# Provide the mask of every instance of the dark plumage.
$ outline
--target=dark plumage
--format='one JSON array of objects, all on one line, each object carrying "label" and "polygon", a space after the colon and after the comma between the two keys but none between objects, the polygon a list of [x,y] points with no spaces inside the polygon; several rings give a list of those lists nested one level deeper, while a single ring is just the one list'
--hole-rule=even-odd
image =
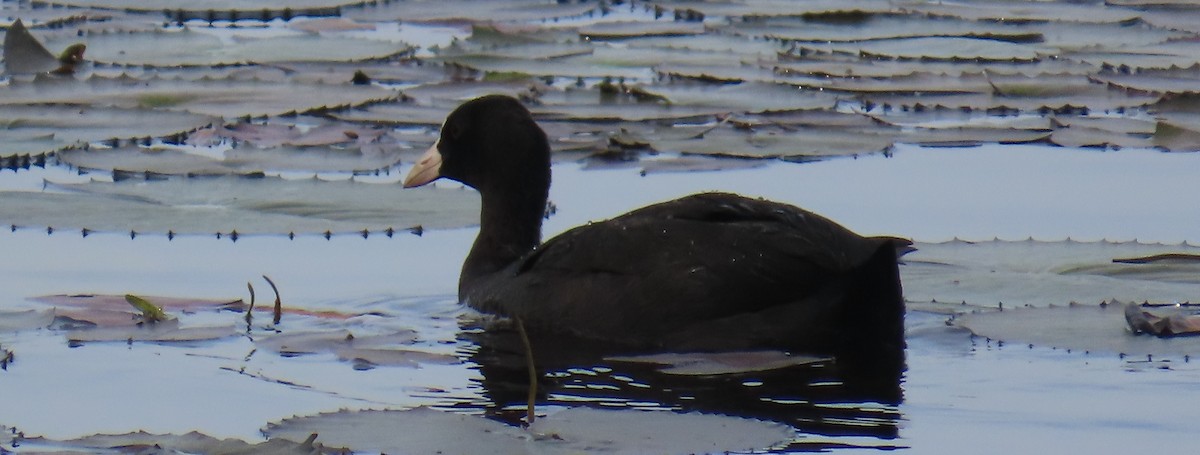
[{"label": "dark plumage", "polygon": [[648,206],[609,220],[577,227],[540,244],[541,223],[550,183],[549,147],[545,135],[519,101],[505,96],[487,96],[464,103],[446,118],[439,141],[423,156],[404,182],[406,187],[419,186],[444,176],[477,189],[482,195],[481,230],[464,264],[459,285],[459,299],[480,311],[518,318],[531,330],[572,335],[625,348],[688,351],[778,348],[854,357],[877,350],[903,352],[903,305],[895,252],[909,243],[894,238],[864,238],[825,218],[790,205],[721,193],[703,193]]}]

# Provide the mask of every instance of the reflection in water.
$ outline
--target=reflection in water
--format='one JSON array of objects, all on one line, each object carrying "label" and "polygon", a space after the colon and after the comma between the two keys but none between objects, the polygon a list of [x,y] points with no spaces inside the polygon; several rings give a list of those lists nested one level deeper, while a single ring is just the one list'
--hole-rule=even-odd
[{"label": "reflection in water", "polygon": [[[901,416],[898,407],[903,398],[900,385],[903,366],[903,348],[870,356],[862,365],[830,362],[764,372],[711,376],[672,375],[659,372],[655,365],[604,360],[616,353],[583,342],[530,333],[539,378],[537,404],[546,405],[698,411],[770,420],[790,424],[798,430],[798,436],[785,451],[809,451],[840,447],[894,448]],[[515,425],[524,417],[529,378],[522,343],[516,331],[507,328],[467,326],[459,337],[474,347],[469,358],[480,366],[485,403],[462,403],[473,408],[484,407],[487,414]]]}]

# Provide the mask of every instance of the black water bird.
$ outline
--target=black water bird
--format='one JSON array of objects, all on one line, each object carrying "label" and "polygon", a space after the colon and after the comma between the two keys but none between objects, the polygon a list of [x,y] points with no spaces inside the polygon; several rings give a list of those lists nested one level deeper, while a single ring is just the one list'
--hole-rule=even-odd
[{"label": "black water bird", "polygon": [[579,226],[541,243],[541,229],[551,181],[550,148],[545,134],[518,99],[492,94],[462,104],[445,119],[438,141],[420,158],[403,183],[405,187],[421,186],[440,178],[455,180],[479,191],[482,199],[480,231],[462,267],[458,291],[460,301],[480,311],[520,319],[529,330],[562,335],[630,350],[702,351],[777,349],[832,354],[840,359],[874,359],[878,351],[903,359],[903,305],[896,256],[909,242],[891,237],[863,237],[819,215],[790,205],[724,193],[702,193],[644,207],[608,220]]}]

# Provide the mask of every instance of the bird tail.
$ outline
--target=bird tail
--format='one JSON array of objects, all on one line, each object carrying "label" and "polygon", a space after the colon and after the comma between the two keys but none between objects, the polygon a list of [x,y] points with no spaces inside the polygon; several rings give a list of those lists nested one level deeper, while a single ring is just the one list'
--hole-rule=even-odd
[{"label": "bird tail", "polygon": [[905,368],[904,352],[906,345],[904,337],[904,322],[905,306],[898,266],[898,254],[910,247],[906,240],[889,240],[881,243],[870,259],[860,266],[849,286],[848,299],[853,304],[841,306],[846,310],[842,315],[842,338],[837,356],[838,362],[851,372],[861,373],[889,382],[893,376],[897,381]]}]

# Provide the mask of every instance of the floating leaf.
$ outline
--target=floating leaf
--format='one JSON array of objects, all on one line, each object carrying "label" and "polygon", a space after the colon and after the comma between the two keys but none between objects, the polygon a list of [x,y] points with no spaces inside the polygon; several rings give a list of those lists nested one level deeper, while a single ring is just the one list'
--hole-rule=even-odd
[{"label": "floating leaf", "polygon": [[856,55],[873,58],[917,59],[939,61],[957,61],[961,60],[978,61],[1004,61],[1013,62],[1026,61],[1030,62],[1038,60],[1043,49],[1034,46],[993,40],[961,37],[918,37],[847,43],[812,44],[798,44],[797,48],[811,52]]},{"label": "floating leaf", "polygon": [[[210,33],[185,28],[181,30],[157,30],[145,33],[120,33],[92,34],[87,37],[88,59],[103,64],[134,66],[203,66],[245,64],[252,62],[261,64],[294,61],[356,61],[386,58],[411,53],[413,49],[407,45],[378,40],[361,39],[341,36],[319,36],[307,34],[264,38],[242,38],[230,42]],[[48,46],[65,46],[72,43],[66,41],[48,40]]]},{"label": "floating leaf", "polygon": [[184,327],[176,320],[169,319],[158,323],[126,326],[101,327],[73,330],[66,332],[66,338],[72,342],[124,342],[131,341],[154,342],[178,342],[205,341],[219,339],[238,335],[238,329],[233,325],[219,326]]},{"label": "floating leaf", "polygon": [[30,437],[20,436],[17,441],[23,448],[33,451],[61,451],[65,448],[74,452],[153,452],[164,451],[176,453],[218,453],[226,455],[291,455],[320,453],[321,445],[308,442],[294,442],[280,439],[251,444],[237,438],[219,439],[197,432],[180,435],[137,432],[117,435],[113,434],[92,435],[70,440],[55,440],[39,437]]},{"label": "floating leaf", "polygon": [[5,34],[3,52],[5,74],[31,74],[48,72],[58,68],[60,63],[56,56],[46,49],[27,29],[21,19],[17,19],[8,28]]},{"label": "floating leaf", "polygon": [[[119,311],[125,311],[129,310],[128,296],[119,295],[81,294],[68,295],[62,294],[33,297],[28,300],[54,306],[65,306]],[[186,298],[159,296],[142,296],[140,299],[152,301],[153,305],[164,310],[179,312],[193,312],[202,310],[229,311],[244,311],[245,303],[239,299],[216,299]]]},{"label": "floating leaf", "polygon": [[336,147],[323,146],[305,147],[279,147],[259,149],[249,146],[227,149],[218,157],[201,156],[186,149],[130,146],[114,148],[67,149],[57,154],[60,162],[82,169],[115,171],[119,173],[162,175],[196,175],[205,176],[229,174],[246,175],[267,172],[294,171],[323,172],[346,172],[363,173],[384,170],[399,163],[402,157],[416,158],[417,152],[379,144],[367,144]]},{"label": "floating leaf", "polygon": [[57,185],[58,189],[71,192],[0,192],[0,224],[21,226],[49,226],[58,229],[87,229],[98,232],[119,232],[193,234],[304,234],[385,232],[420,226],[435,228],[470,225],[478,222],[478,197],[476,193],[460,190],[403,190],[399,184],[371,184],[352,181],[288,180],[273,178],[212,177],[202,178]]},{"label": "floating leaf", "polygon": [[817,16],[845,14],[851,16],[894,12],[895,8],[891,2],[884,0],[826,0],[799,2],[784,0],[772,0],[753,2],[746,2],[734,0],[721,0],[701,2],[686,0],[668,0],[654,3],[670,10],[696,10],[707,16],[742,17],[805,16]]},{"label": "floating leaf", "polygon": [[[120,331],[136,326],[145,321],[143,309],[140,314],[134,311],[128,296],[114,295],[77,294],[79,295],[56,295],[33,297],[28,300],[54,306],[55,326],[61,328],[120,328],[115,336],[120,336]],[[174,312],[193,312],[202,310],[219,311],[239,311],[245,306],[241,300],[200,299],[153,296],[147,296],[142,298],[150,312],[166,310]],[[178,326],[177,322],[163,314],[164,318]]]},{"label": "floating leaf", "polygon": [[313,416],[295,417],[268,425],[262,432],[271,440],[279,438],[295,441],[304,441],[313,433],[318,433],[318,442],[328,447],[346,448],[356,452],[383,453],[494,453],[515,454],[526,453],[526,442],[522,431],[493,420],[462,414],[439,411],[423,407],[404,411],[369,411],[326,413]]},{"label": "floating leaf", "polygon": [[1067,147],[1113,147],[1117,148],[1130,147],[1144,148],[1153,145],[1147,137],[1137,137],[1122,133],[1109,131],[1101,129],[1081,126],[1072,126],[1054,130],[1049,139],[1055,144]]},{"label": "floating leaf", "polygon": [[0,106],[39,104],[55,104],[90,105],[96,107],[150,108],[190,112],[230,119],[239,117],[272,115],[355,106],[367,103],[395,99],[396,93],[378,87],[349,85],[318,85],[298,83],[270,83],[247,81],[161,80],[145,81],[122,78],[113,79],[93,77],[83,81],[61,79],[26,82],[13,81],[6,87],[0,88]]},{"label": "floating leaf", "polygon": [[561,2],[551,3],[535,0],[523,0],[499,2],[488,0],[471,0],[451,2],[432,0],[425,1],[383,2],[368,5],[358,9],[344,11],[343,16],[364,21],[382,21],[443,22],[459,20],[486,22],[490,21],[509,22],[548,21],[556,19],[582,16],[596,10],[598,5],[588,2]]},{"label": "floating leaf", "polygon": [[615,39],[651,36],[678,36],[697,35],[704,32],[704,26],[700,23],[661,21],[650,22],[646,21],[629,21],[625,22],[604,22],[586,26],[579,28],[579,34],[585,39]]},{"label": "floating leaf", "polygon": [[954,319],[955,323],[971,330],[974,334],[1013,344],[1029,344],[1082,351],[1111,353],[1142,357],[1146,356],[1181,355],[1194,356],[1200,354],[1200,337],[1184,337],[1167,339],[1149,336],[1139,336],[1130,332],[1125,317],[1124,305],[1114,303],[1106,306],[1080,305],[1065,307],[1033,308],[1022,308],[960,315]]},{"label": "floating leaf", "polygon": [[1092,80],[1119,88],[1144,92],[1195,95],[1200,94],[1200,72],[1193,70],[1181,70],[1157,71],[1151,70],[1130,74],[1126,74],[1106,72],[1090,76]]},{"label": "floating leaf", "polygon": [[618,411],[575,407],[549,415],[534,422],[528,429],[558,453],[572,453],[602,451],[606,453],[627,454],[658,453],[662,454],[719,453],[738,450],[771,448],[785,444],[794,438],[794,430],[782,424],[716,415],[695,413],[683,414],[659,411]]},{"label": "floating leaf", "polygon": [[697,353],[672,353],[617,357],[610,357],[605,360],[620,362],[646,363],[664,366],[659,371],[666,374],[703,376],[708,375],[743,374],[776,370],[796,366],[810,365],[832,361],[832,358],[803,355],[796,355],[780,351],[749,351],[745,352]]},{"label": "floating leaf", "polygon": [[764,129],[760,131],[740,131],[729,128],[720,128],[685,139],[650,140],[655,150],[677,152],[689,154],[759,158],[791,158],[863,155],[882,152],[890,148],[893,142],[893,136],[852,128],[802,128],[790,130],[774,129]]},{"label": "floating leaf", "polygon": [[112,140],[137,140],[175,136],[207,126],[217,121],[214,117],[184,112],[166,112],[143,109],[128,109],[97,107],[54,105],[0,105],[0,125],[7,126],[0,130],[0,156],[10,153],[38,153],[56,150],[82,142],[88,143]]},{"label": "floating leaf", "polygon": [[974,21],[1014,22],[1019,23],[1031,21],[1048,22],[1125,23],[1139,18],[1138,11],[1118,8],[1097,8],[1092,5],[1060,3],[1022,2],[974,3],[946,3],[905,5],[906,10],[920,12],[930,15],[954,17]]},{"label": "floating leaf", "polygon": [[172,0],[34,0],[38,4],[46,4],[62,6],[85,7],[153,13],[172,12],[175,20],[183,20],[195,18],[213,20],[244,18],[268,20],[278,17],[287,17],[304,15],[313,16],[332,15],[337,14],[341,7],[356,5],[359,1],[337,0],[286,0],[282,1],[266,0],[198,0],[182,3]]},{"label": "floating leaf", "polygon": [[574,408],[556,412],[534,422],[528,433],[492,420],[423,408],[401,411],[348,411],[293,418],[269,425],[263,431],[270,438],[303,440],[313,433],[319,433],[317,441],[327,447],[342,447],[358,452],[409,453],[575,453],[601,451],[614,454],[657,453],[715,453],[752,448],[770,448],[790,441],[795,433],[791,428],[781,424],[755,420],[703,414],[682,414],[663,411],[621,411]]},{"label": "floating leaf", "polygon": [[1113,262],[1113,259],[1178,253],[1197,254],[1199,247],[1184,245],[1161,245],[1130,242],[1073,242],[1003,241],[971,242],[956,241],[943,243],[914,245],[918,250],[905,256],[906,263],[901,269],[907,300],[995,306],[1002,304],[1005,309],[1027,306],[1065,305],[1072,302],[1097,304],[1103,301],[1200,302],[1200,265],[1194,262],[1137,264]]},{"label": "floating leaf", "polygon": [[22,331],[24,330],[44,328],[50,326],[55,317],[54,309],[30,309],[32,310],[10,311],[0,311],[0,333]]},{"label": "floating leaf", "polygon": [[1138,305],[1131,303],[1125,305],[1125,319],[1133,333],[1147,333],[1162,337],[1168,337],[1186,335],[1195,335],[1200,334],[1200,316],[1193,312],[1182,312],[1174,311],[1165,316],[1142,310]]}]

